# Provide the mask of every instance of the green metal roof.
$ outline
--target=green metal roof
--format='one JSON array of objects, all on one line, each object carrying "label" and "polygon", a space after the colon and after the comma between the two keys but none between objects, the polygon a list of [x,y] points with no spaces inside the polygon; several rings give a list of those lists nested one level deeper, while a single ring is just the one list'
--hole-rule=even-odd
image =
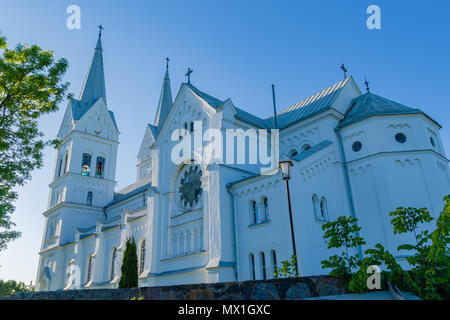
[{"label": "green metal roof", "polygon": [[99,38],[96,46],[94,54],[89,71],[87,76],[82,90],[79,99],[82,105],[86,105],[89,109],[101,96],[104,100],[105,104],[107,103],[106,96],[105,81],[102,52],[101,39]]},{"label": "green metal roof", "polygon": [[424,113],[419,109],[414,109],[377,95],[371,93],[367,93],[354,99],[353,99],[347,112],[344,119],[340,122],[339,127],[343,127],[377,115],[391,115]]},{"label": "green metal roof", "polygon": [[169,112],[173,102],[172,97],[171,91],[170,80],[168,71],[168,67],[167,66],[165,76],[163,80],[163,85],[161,91],[156,115],[154,125],[157,127],[161,126],[166,118]]}]

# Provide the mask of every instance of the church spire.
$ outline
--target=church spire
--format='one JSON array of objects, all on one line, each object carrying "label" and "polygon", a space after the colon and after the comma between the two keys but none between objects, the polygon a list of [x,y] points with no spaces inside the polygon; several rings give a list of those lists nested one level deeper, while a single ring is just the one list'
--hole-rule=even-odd
[{"label": "church spire", "polygon": [[102,51],[101,36],[102,26],[99,26],[100,31],[92,62],[82,90],[80,96],[80,100],[82,104],[87,104],[90,108],[101,96],[106,104],[106,100],[105,79],[104,73]]},{"label": "church spire", "polygon": [[163,80],[163,85],[161,91],[159,102],[154,124],[155,126],[160,127],[163,123],[168,114],[172,104],[173,103],[172,98],[171,91],[169,74],[168,70],[169,66],[168,64],[170,60],[169,58],[166,58],[166,69],[165,76]]}]

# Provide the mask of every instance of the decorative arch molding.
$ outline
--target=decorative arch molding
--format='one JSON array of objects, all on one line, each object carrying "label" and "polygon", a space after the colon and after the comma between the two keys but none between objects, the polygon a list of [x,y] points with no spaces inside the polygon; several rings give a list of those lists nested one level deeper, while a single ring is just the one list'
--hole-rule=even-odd
[{"label": "decorative arch molding", "polygon": [[345,141],[349,139],[353,139],[357,137],[364,136],[366,134],[365,130],[359,129],[361,130],[355,131],[353,132],[343,136],[343,141]]},{"label": "decorative arch molding", "polygon": [[300,132],[291,134],[287,133],[284,137],[280,137],[280,144],[286,147],[290,145],[300,145],[300,146],[306,143],[310,143],[312,146],[313,142],[313,137],[315,137],[319,134],[319,130],[318,126],[313,128],[301,131]]}]

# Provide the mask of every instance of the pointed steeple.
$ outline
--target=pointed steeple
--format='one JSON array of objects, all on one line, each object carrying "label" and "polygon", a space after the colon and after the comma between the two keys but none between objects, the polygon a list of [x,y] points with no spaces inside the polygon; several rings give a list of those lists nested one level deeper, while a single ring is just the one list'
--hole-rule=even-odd
[{"label": "pointed steeple", "polygon": [[160,127],[163,123],[168,114],[173,102],[172,98],[168,68],[169,58],[166,58],[167,63],[166,64],[166,69],[165,76],[163,80],[163,85],[161,91],[159,102],[154,124],[156,127]]},{"label": "pointed steeple", "polygon": [[101,96],[106,104],[106,100],[105,79],[104,73],[102,52],[101,35],[100,31],[94,54],[89,71],[87,76],[82,90],[79,99],[83,105],[86,105],[89,109]]}]

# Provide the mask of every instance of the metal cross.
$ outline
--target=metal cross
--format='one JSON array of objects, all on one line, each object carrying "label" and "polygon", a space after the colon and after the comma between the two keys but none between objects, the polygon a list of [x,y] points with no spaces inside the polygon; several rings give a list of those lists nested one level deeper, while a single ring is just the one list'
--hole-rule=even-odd
[{"label": "metal cross", "polygon": [[166,57],[166,68],[168,69],[170,59],[168,58],[170,57]]},{"label": "metal cross", "polygon": [[190,75],[192,74],[193,70],[190,68],[188,68],[187,73],[184,75],[188,77],[188,82],[190,85]]},{"label": "metal cross", "polygon": [[348,78],[347,77],[347,73],[346,75],[347,72],[347,69],[345,67],[343,63],[340,68],[343,70],[344,74],[344,79]]},{"label": "metal cross", "polygon": [[100,25],[98,26],[99,30],[99,38],[101,38],[102,32],[103,28],[104,29],[102,25]]},{"label": "metal cross", "polygon": [[364,84],[365,84],[367,92],[370,93],[369,82],[366,77],[367,76],[364,76],[365,80]]}]

